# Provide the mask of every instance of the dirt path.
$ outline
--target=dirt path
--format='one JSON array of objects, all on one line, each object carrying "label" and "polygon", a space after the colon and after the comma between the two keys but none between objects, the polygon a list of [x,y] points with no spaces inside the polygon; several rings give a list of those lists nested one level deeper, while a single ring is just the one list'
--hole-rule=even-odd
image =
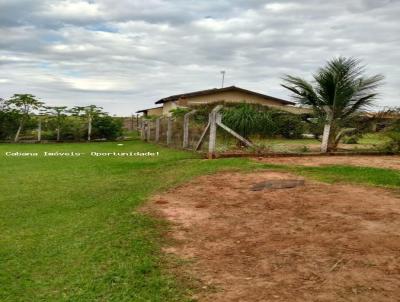
[{"label": "dirt path", "polygon": [[258,158],[257,160],[267,163],[278,164],[299,165],[310,166],[333,165],[344,165],[365,166],[381,168],[400,169],[400,156],[311,156],[309,157],[288,157],[266,158]]},{"label": "dirt path", "polygon": [[178,242],[166,250],[190,261],[187,266],[188,272],[203,281],[203,289],[197,297],[200,301],[379,301],[400,301],[400,198],[385,190],[342,185],[330,185],[307,181],[295,188],[263,189],[263,181],[298,178],[287,173],[260,172],[251,174],[227,173],[202,177],[154,198],[148,207],[173,223],[171,234]]}]

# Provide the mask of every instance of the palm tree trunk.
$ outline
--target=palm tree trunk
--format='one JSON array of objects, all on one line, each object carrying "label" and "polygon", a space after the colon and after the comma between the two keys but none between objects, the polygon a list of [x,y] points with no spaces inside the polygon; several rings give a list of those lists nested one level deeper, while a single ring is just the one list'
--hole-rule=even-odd
[{"label": "palm tree trunk", "polygon": [[331,135],[331,123],[326,123],[324,127],[323,136],[321,146],[321,152],[324,153],[328,152],[329,150],[329,143]]},{"label": "palm tree trunk", "polygon": [[334,138],[333,119],[333,113],[331,109],[327,106],[326,105],[324,109],[326,113],[326,122],[324,126],[323,136],[321,146],[321,152],[324,153],[331,151],[332,151],[332,136],[334,140]]}]

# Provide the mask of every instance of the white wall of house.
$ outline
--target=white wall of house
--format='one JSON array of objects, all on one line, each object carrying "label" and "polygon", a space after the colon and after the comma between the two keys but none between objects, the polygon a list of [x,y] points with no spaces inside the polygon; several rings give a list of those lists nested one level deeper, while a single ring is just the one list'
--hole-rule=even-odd
[{"label": "white wall of house", "polygon": [[178,107],[176,103],[177,102],[172,101],[167,102],[163,103],[163,115],[167,116],[171,116],[171,112],[170,111],[177,108]]}]

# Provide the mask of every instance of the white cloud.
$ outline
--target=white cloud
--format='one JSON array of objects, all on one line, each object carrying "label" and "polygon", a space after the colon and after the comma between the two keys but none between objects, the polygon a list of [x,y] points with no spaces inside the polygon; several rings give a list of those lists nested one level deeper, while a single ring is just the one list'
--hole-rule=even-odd
[{"label": "white cloud", "polygon": [[47,17],[51,17],[58,18],[62,20],[80,20],[88,18],[91,19],[95,19],[103,17],[105,13],[101,11],[99,5],[95,3],[91,3],[86,1],[76,0],[64,0],[62,1],[49,3],[47,10],[42,13],[42,16]]},{"label": "white cloud", "polygon": [[264,6],[266,10],[268,10],[274,12],[282,12],[301,8],[301,5],[297,3],[293,3],[289,2],[290,3],[272,2],[274,3],[269,3]]}]

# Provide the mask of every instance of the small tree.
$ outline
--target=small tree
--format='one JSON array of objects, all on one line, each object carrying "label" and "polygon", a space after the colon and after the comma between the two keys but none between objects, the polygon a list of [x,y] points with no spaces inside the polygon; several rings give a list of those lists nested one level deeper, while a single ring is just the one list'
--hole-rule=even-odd
[{"label": "small tree", "polygon": [[63,122],[66,116],[66,106],[50,106],[45,108],[48,109],[48,113],[55,117],[56,121],[56,140],[59,141],[60,141],[60,130]]},{"label": "small tree", "polygon": [[25,123],[30,116],[33,111],[37,110],[42,107],[44,103],[36,99],[35,95],[27,94],[14,94],[12,98],[7,101],[7,104],[17,110],[20,116],[18,129],[15,135],[14,142],[19,142],[19,137]]},{"label": "small tree", "polygon": [[17,110],[10,108],[9,104],[8,103],[5,99],[0,98],[0,139],[10,139],[11,135],[15,135],[15,131],[18,129],[19,121],[19,113]]},{"label": "small tree", "polygon": [[112,117],[108,115],[103,115],[105,116],[97,116],[93,121],[93,136],[97,138],[105,139],[110,140],[114,140],[121,136],[123,132],[122,127],[122,119],[120,118]]},{"label": "small tree", "polygon": [[294,93],[294,98],[301,104],[312,106],[317,116],[323,116],[325,120],[323,139],[321,147],[321,152],[331,151],[336,149],[340,139],[345,132],[343,126],[346,122],[356,114],[372,105],[376,99],[377,95],[376,90],[383,79],[383,75],[376,75],[369,77],[364,76],[365,68],[360,65],[360,61],[356,59],[339,57],[329,61],[325,67],[321,68],[313,75],[314,81],[311,83],[301,78],[288,75],[284,76],[284,84],[281,85]]},{"label": "small tree", "polygon": [[94,105],[90,105],[88,106],[77,106],[73,107],[70,111],[73,115],[77,116],[81,116],[85,118],[87,123],[87,140],[90,141],[91,139],[93,118],[97,116],[99,116],[105,114],[102,110],[104,108]]}]

